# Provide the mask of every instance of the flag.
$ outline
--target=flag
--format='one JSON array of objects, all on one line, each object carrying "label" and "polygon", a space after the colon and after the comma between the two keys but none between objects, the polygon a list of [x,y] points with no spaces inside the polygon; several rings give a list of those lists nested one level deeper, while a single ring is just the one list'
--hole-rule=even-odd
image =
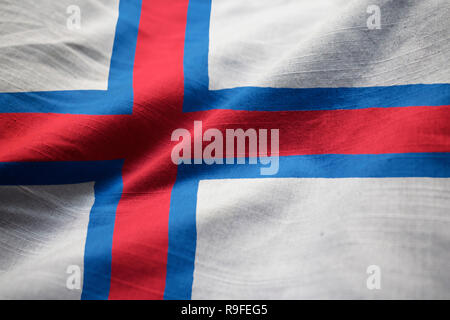
[{"label": "flag", "polygon": [[23,1],[0,0],[0,299],[446,299],[450,297],[449,255],[450,235],[450,70],[449,61],[450,4],[446,0],[408,1],[371,0],[355,1],[331,0],[171,0],[97,0]]}]

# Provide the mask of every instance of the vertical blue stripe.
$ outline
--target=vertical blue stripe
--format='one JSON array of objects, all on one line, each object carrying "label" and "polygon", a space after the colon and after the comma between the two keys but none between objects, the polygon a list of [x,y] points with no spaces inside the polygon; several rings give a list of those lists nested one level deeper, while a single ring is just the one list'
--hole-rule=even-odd
[{"label": "vertical blue stripe", "polygon": [[183,111],[194,111],[195,106],[203,104],[202,100],[209,91],[208,63],[209,41],[210,22],[211,0],[189,0],[185,38],[184,57],[183,63],[184,67],[184,92]]},{"label": "vertical blue stripe", "polygon": [[111,273],[113,233],[117,206],[121,196],[123,188],[123,184],[120,169],[111,178],[95,182],[95,201],[90,214],[88,229],[86,240],[84,260],[84,273],[83,288],[81,300],[107,300],[109,296]]},{"label": "vertical blue stripe", "polygon": [[142,4],[142,0],[120,0],[119,7],[119,13],[112,54],[110,66],[108,89],[117,94],[125,94],[122,101],[128,104],[127,108],[132,109],[133,99],[133,75],[135,55],[140,18],[140,12]]},{"label": "vertical blue stripe", "polygon": [[184,179],[181,170],[179,170],[177,180],[173,188],[170,206],[169,221],[169,241],[167,263],[166,285],[164,293],[164,299],[168,300],[172,299],[183,300],[189,300],[191,296],[195,258],[196,238],[196,212],[198,181],[194,179]]}]

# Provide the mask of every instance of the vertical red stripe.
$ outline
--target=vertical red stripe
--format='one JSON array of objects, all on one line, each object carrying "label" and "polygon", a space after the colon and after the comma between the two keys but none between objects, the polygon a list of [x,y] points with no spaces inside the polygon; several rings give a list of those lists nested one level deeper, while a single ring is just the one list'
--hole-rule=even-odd
[{"label": "vertical red stripe", "polygon": [[112,267],[110,299],[162,299],[164,294],[168,243],[168,221],[171,191],[176,178],[176,168],[170,160],[170,135],[181,115],[183,92],[183,52],[188,0],[143,0],[134,69],[134,101],[133,116],[134,138],[128,142],[134,146],[133,150],[127,157],[123,171],[124,193],[117,210],[112,253]]}]

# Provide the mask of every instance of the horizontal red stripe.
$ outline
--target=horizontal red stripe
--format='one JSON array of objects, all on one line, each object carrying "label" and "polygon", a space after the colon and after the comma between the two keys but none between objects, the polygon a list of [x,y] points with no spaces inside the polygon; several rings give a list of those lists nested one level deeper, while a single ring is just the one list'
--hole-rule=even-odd
[{"label": "horizontal red stripe", "polygon": [[270,112],[240,111],[230,111],[218,110],[185,114],[184,120],[180,122],[178,127],[189,129],[193,138],[193,121],[202,120],[203,132],[209,128],[218,128],[225,135],[225,130],[241,128],[245,130],[250,128],[259,129],[279,129],[281,155],[324,154],[369,154],[392,153],[441,152],[450,152],[450,106],[433,107],[375,108],[352,110],[312,111]]},{"label": "horizontal red stripe", "polygon": [[[255,129],[266,128],[276,128],[280,130],[280,151],[282,155],[338,153],[347,154],[407,153],[412,152],[450,152],[450,106],[431,107],[376,108],[353,110],[273,112],[227,111],[219,110],[189,113],[168,112],[160,121],[151,111],[133,116],[80,116],[33,114],[0,114],[0,161],[66,161],[99,160],[123,158],[131,154],[144,153],[148,157],[157,156],[156,152],[168,154],[176,143],[170,141],[171,132],[177,128],[185,128],[192,131],[194,120],[203,120],[203,129],[216,128],[224,132],[229,128]],[[157,108],[150,100],[148,105],[153,107],[157,114],[163,113],[163,106]]]},{"label": "horizontal red stripe", "polygon": [[128,153],[130,140],[134,135],[130,121],[131,116],[82,116],[55,114],[0,114],[0,161],[68,161],[101,160],[123,158]]}]

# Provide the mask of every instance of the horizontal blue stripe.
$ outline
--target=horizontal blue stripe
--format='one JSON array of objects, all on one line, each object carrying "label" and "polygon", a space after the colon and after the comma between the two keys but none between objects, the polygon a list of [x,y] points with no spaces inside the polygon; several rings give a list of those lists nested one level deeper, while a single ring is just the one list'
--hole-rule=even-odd
[{"label": "horizontal blue stripe", "polygon": [[211,179],[269,178],[295,177],[312,178],[336,178],[359,177],[363,178],[402,177],[424,177],[445,178],[450,177],[450,153],[403,153],[401,154],[386,154],[366,155],[362,154],[352,155],[331,154],[323,155],[311,155],[285,156],[279,157],[279,170],[277,174],[270,176],[261,176],[260,169],[265,166],[259,165],[243,164],[225,165],[179,165],[177,180],[194,179],[198,180]]},{"label": "horizontal blue stripe", "polygon": [[0,162],[0,185],[42,185],[65,184],[71,184],[103,180],[109,179],[113,173],[120,172],[121,168],[123,164],[123,160],[108,160],[104,161],[56,162]]},{"label": "horizontal blue stripe", "polygon": [[415,84],[413,85],[404,85],[377,87],[329,88],[301,88],[297,89],[277,88],[243,87],[210,91],[206,88],[196,88],[191,85],[185,88],[185,97],[183,111],[188,112],[215,109],[247,110],[252,111],[285,111],[310,110],[357,109],[376,107],[437,106],[450,105],[450,84]]},{"label": "horizontal blue stripe", "polygon": [[180,165],[178,169],[177,178],[171,197],[171,205],[169,217],[169,244],[167,266],[166,286],[164,295],[164,299],[190,299],[191,297],[195,260],[196,240],[196,212],[198,185],[200,180],[209,179],[275,178],[374,178],[399,177],[417,177],[450,178],[450,153],[411,153],[409,154],[353,155],[338,155],[334,154],[322,155],[286,156],[280,157],[279,170],[277,174],[272,176],[260,176],[260,165],[247,164],[221,165]]},{"label": "horizontal blue stripe", "polygon": [[33,92],[0,93],[0,113],[52,113],[75,114],[100,115],[131,114],[133,105],[133,74],[135,51],[139,24],[141,4],[142,0],[120,1],[118,18],[111,59],[108,83],[108,90],[80,90]]},{"label": "horizontal blue stripe", "polygon": [[108,299],[110,285],[112,253],[112,244],[116,210],[123,190],[123,185],[121,173],[123,164],[123,160],[105,161],[67,162],[0,162],[0,185],[42,185],[71,184],[95,181],[94,189],[95,201],[90,213],[84,256],[84,274],[82,299]]},{"label": "horizontal blue stripe", "polygon": [[62,91],[37,92],[23,93],[0,93],[0,113],[50,113],[73,114],[98,115],[131,114],[133,97],[130,91],[125,88],[123,92],[88,90]]}]

